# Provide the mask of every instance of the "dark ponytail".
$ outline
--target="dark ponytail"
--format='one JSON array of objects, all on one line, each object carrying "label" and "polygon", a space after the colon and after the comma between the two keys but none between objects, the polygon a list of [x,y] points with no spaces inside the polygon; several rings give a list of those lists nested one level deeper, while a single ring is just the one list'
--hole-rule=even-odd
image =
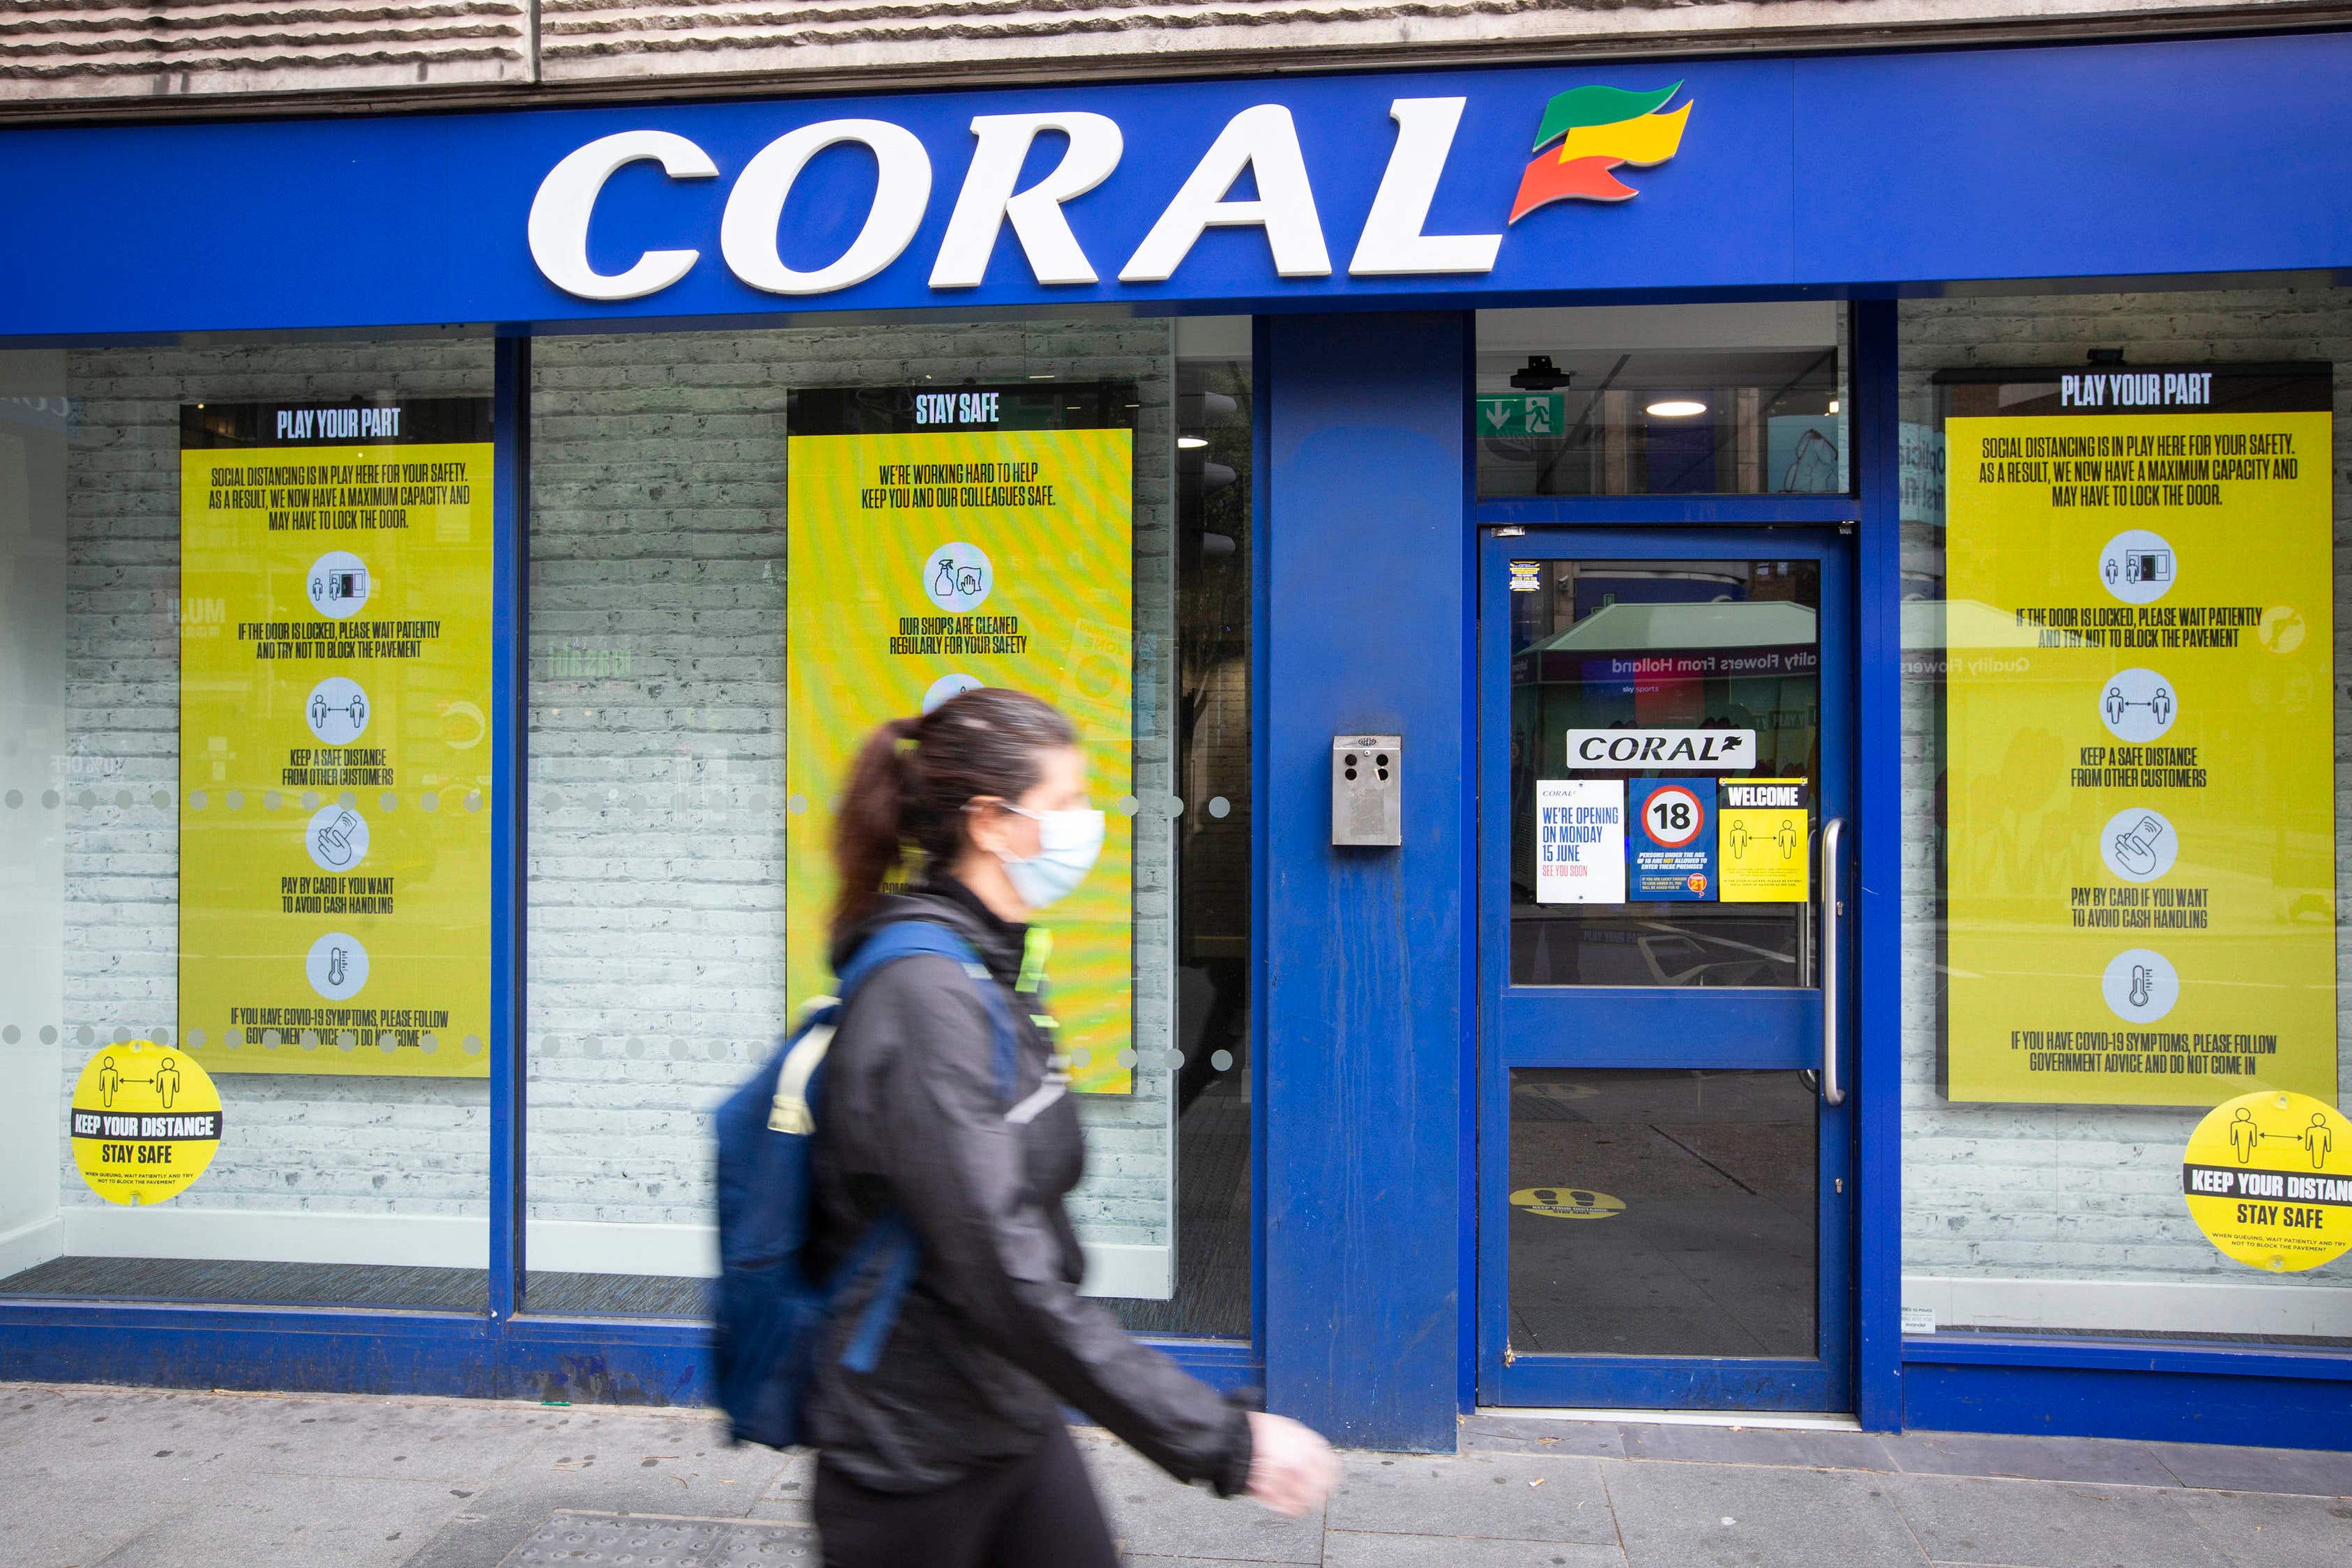
[{"label": "dark ponytail", "polygon": [[869,734],[857,753],[835,810],[833,850],[839,888],[831,929],[836,940],[872,911],[910,843],[935,870],[955,858],[965,838],[965,805],[979,796],[1017,800],[1039,781],[1043,752],[1076,744],[1076,727],[1056,708],[1036,697],[1011,689],[982,687],[961,693],[923,716],[890,720]]}]

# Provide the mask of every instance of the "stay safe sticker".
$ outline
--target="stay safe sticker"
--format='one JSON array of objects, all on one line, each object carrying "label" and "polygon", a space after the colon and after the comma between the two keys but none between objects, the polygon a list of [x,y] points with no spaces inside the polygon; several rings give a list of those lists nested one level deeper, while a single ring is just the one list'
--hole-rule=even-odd
[{"label": "stay safe sticker", "polygon": [[1538,1216],[1559,1218],[1601,1219],[1612,1218],[1624,1209],[1624,1201],[1613,1196],[1588,1189],[1563,1186],[1538,1186],[1513,1191],[1508,1199],[1513,1206]]},{"label": "stay safe sticker", "polygon": [[2208,1113],[2192,1133],[2184,1154],[2183,1186],[2186,1206],[2204,1234],[2224,1255],[2251,1267],[2279,1272],[2307,1270],[2327,1263],[2352,1248],[2352,1123],[2323,1102],[2300,1093],[2266,1090],[2228,1101]]},{"label": "stay safe sticker", "polygon": [[109,1202],[140,1207],[165,1201],[186,1188],[205,1172],[218,1147],[222,1124],[221,1103],[210,1075],[190,1054],[144,1040],[103,1046],[91,1056],[77,1080],[69,1109],[69,1132],[75,1164],[88,1185]]}]

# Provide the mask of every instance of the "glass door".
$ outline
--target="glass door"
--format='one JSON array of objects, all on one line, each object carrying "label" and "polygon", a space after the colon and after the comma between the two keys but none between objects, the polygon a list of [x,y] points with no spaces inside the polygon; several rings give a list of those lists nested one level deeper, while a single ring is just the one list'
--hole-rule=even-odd
[{"label": "glass door", "polygon": [[1843,541],[1822,529],[1488,530],[1481,545],[1480,1402],[1494,1405],[1823,1411],[1849,1408],[1851,1134],[1847,909],[1852,664]]}]

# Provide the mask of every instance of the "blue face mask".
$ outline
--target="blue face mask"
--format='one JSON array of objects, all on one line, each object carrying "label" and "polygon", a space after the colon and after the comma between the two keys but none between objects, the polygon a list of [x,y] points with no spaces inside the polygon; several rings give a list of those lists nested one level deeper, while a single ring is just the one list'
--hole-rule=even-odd
[{"label": "blue face mask", "polygon": [[1087,810],[1034,812],[1010,804],[1005,809],[1039,823],[1039,851],[1034,855],[1023,858],[999,856],[1013,888],[1031,910],[1044,909],[1071,894],[1083,881],[1097,859],[1106,837],[1106,819],[1101,810]]}]

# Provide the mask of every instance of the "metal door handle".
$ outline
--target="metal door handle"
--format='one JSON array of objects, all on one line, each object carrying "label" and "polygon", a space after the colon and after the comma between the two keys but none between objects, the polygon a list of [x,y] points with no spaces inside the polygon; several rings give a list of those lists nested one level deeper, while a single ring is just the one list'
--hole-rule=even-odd
[{"label": "metal door handle", "polygon": [[1822,839],[1822,1057],[1819,1088],[1823,1102],[1832,1106],[1842,1104],[1846,1097],[1838,1079],[1839,1051],[1838,1006],[1840,985],[1842,894],[1841,850],[1845,821],[1838,817],[1824,823]]}]

